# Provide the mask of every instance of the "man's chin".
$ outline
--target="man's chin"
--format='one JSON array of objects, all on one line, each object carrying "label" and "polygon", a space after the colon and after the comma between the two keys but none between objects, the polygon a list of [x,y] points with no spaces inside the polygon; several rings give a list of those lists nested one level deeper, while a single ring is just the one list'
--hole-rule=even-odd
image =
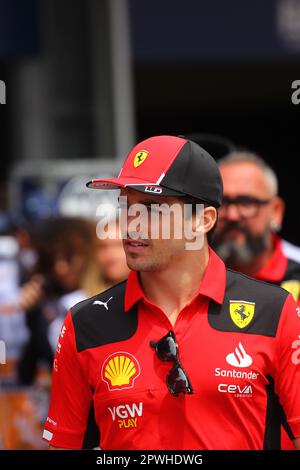
[{"label": "man's chin", "polygon": [[159,270],[157,266],[154,266],[153,262],[151,261],[148,262],[144,259],[139,259],[137,258],[135,259],[129,256],[127,256],[127,265],[130,270],[142,272],[152,272],[157,271]]},{"label": "man's chin", "polygon": [[141,271],[145,263],[138,257],[131,254],[126,254],[126,260],[128,268],[135,271]]}]

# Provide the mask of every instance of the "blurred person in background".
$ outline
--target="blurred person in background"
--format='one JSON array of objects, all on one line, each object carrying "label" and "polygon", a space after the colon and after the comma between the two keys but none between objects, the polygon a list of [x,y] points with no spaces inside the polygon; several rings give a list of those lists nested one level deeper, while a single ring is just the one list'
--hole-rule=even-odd
[{"label": "blurred person in background", "polygon": [[[0,389],[4,384],[9,393],[0,393],[0,404],[2,408],[0,420],[7,423],[5,428],[0,427],[0,439],[6,449],[27,448],[40,448],[40,431],[38,423],[44,420],[44,410],[48,408],[48,393],[50,385],[50,372],[60,330],[67,310],[79,301],[96,294],[127,278],[128,270],[118,223],[116,224],[117,236],[102,240],[96,237],[96,226],[94,222],[76,218],[57,218],[40,221],[31,229],[25,224],[17,226],[3,216],[0,220],[0,227],[6,227],[1,231],[0,242],[0,339],[5,341],[7,352],[7,363],[0,366]],[[15,429],[17,416],[21,417],[29,434],[24,433],[20,422]]]},{"label": "blurred person in background", "polygon": [[37,255],[37,263],[36,272],[22,290],[21,303],[27,314],[27,324],[31,334],[30,339],[25,348],[19,366],[19,376],[21,384],[28,384],[33,382],[40,362],[48,364],[47,369],[51,368],[59,334],[66,313],[74,304],[91,296],[99,293],[126,279],[129,271],[127,266],[121,238],[119,234],[119,223],[115,228],[118,236],[100,240],[96,235],[96,227],[94,222],[76,218],[58,218],[44,221],[39,226],[34,236]]},{"label": "blurred person in background", "polygon": [[6,364],[1,364],[0,371],[0,388],[13,386],[16,382],[16,365],[21,353],[24,344],[28,338],[28,332],[26,326],[22,307],[18,302],[20,287],[24,272],[24,267],[21,263],[21,259],[23,252],[23,247],[19,242],[17,235],[19,229],[14,222],[13,218],[6,212],[1,212],[0,215],[0,313],[0,340],[4,341],[6,348]]},{"label": "blurred person in background", "polygon": [[26,321],[30,336],[22,355],[18,368],[19,382],[24,385],[32,384],[35,380],[41,364],[51,371],[54,353],[61,324],[68,309],[77,302],[86,298],[87,294],[82,287],[84,277],[94,255],[95,239],[95,228],[93,224],[85,220],[77,218],[65,218],[61,217],[48,219],[39,223],[33,236],[37,257],[36,272],[27,283],[23,286],[20,303],[26,312]]},{"label": "blurred person in background", "polygon": [[35,269],[37,260],[37,256],[36,251],[33,245],[32,234],[32,229],[28,222],[22,221],[16,227],[14,234],[18,244],[19,250],[17,259],[19,267],[20,275],[20,285],[21,285],[28,281],[33,273]]},{"label": "blurred person in background", "polygon": [[[214,155],[217,160],[220,161],[228,155],[235,155],[240,152],[237,151],[237,146],[229,139],[221,135],[209,133],[200,133],[196,133],[188,134],[186,137],[196,142],[212,155]],[[295,245],[291,243],[286,240],[282,239],[281,246],[283,252],[288,259],[294,260],[300,263],[300,247]],[[276,174],[275,177],[276,180]]]},{"label": "blurred person in background", "polygon": [[[278,196],[278,183],[276,175],[272,169],[265,161],[255,154],[247,151],[233,151],[218,162],[224,184],[224,196],[223,203],[219,211],[219,218],[214,237],[213,246],[228,267],[254,278],[279,285],[292,293],[296,301],[300,306],[300,264],[293,259],[288,258],[283,248],[281,239],[278,233],[281,228],[284,216],[285,206],[283,199]],[[282,438],[282,447],[288,449],[294,448],[284,432]]]},{"label": "blurred person in background", "polygon": [[[0,339],[5,345],[4,357],[0,355],[0,449],[14,449],[19,448],[26,449],[41,448],[40,437],[40,428],[44,413],[40,414],[42,398],[38,391],[17,388],[17,367],[24,345],[28,339],[28,331],[23,307],[20,301],[21,284],[28,278],[34,266],[35,257],[29,228],[19,218],[17,219],[7,212],[1,212],[0,218]],[[44,408],[48,405],[46,401]]]},{"label": "blurred person in background", "polygon": [[87,274],[83,282],[83,287],[88,296],[93,296],[127,279],[129,273],[129,269],[127,265],[118,219],[116,219],[115,224],[108,224],[107,237],[103,238],[97,237],[95,249],[95,255],[93,261],[93,265],[87,272]]},{"label": "blurred person in background", "polygon": [[261,158],[254,154],[246,151],[229,153],[231,154],[219,161],[219,165],[223,180],[224,188],[224,200],[219,212],[219,218],[214,239],[214,246],[229,267],[255,278],[281,285],[292,293],[296,301],[299,301],[300,285],[300,264],[288,258],[283,251],[281,239],[278,234],[282,225],[285,207],[284,201],[278,195],[278,182],[275,173]]}]

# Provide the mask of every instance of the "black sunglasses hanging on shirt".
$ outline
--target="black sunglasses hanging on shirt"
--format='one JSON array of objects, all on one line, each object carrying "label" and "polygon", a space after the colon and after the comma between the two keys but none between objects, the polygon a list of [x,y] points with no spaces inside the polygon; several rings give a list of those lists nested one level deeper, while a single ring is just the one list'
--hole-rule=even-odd
[{"label": "black sunglasses hanging on shirt", "polygon": [[174,365],[167,375],[166,382],[168,389],[172,395],[177,397],[181,394],[193,394],[193,391],[191,383],[188,377],[179,360],[178,349],[175,337],[173,331],[169,331],[165,336],[161,338],[158,342],[150,341],[150,346],[154,348],[157,356],[161,361],[168,362],[174,362]]}]

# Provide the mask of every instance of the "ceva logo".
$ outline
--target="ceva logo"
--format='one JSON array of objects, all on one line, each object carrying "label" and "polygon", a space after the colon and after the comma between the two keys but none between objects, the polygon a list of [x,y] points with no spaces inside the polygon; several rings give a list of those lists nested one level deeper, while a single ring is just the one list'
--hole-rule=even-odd
[{"label": "ceva logo", "polygon": [[218,387],[218,391],[222,393],[227,393],[232,394],[237,397],[252,397],[253,391],[253,389],[251,385],[242,385],[242,386],[234,384],[219,384]]}]

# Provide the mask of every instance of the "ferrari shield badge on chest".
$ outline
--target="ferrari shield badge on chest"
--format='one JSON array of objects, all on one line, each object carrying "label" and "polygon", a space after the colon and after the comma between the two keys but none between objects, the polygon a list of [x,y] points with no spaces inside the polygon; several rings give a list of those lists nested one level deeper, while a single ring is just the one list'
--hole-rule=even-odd
[{"label": "ferrari shield badge on chest", "polygon": [[242,329],[249,325],[252,320],[254,316],[255,310],[255,303],[241,300],[230,300],[229,311],[230,309],[230,315],[232,320],[236,326]]}]

